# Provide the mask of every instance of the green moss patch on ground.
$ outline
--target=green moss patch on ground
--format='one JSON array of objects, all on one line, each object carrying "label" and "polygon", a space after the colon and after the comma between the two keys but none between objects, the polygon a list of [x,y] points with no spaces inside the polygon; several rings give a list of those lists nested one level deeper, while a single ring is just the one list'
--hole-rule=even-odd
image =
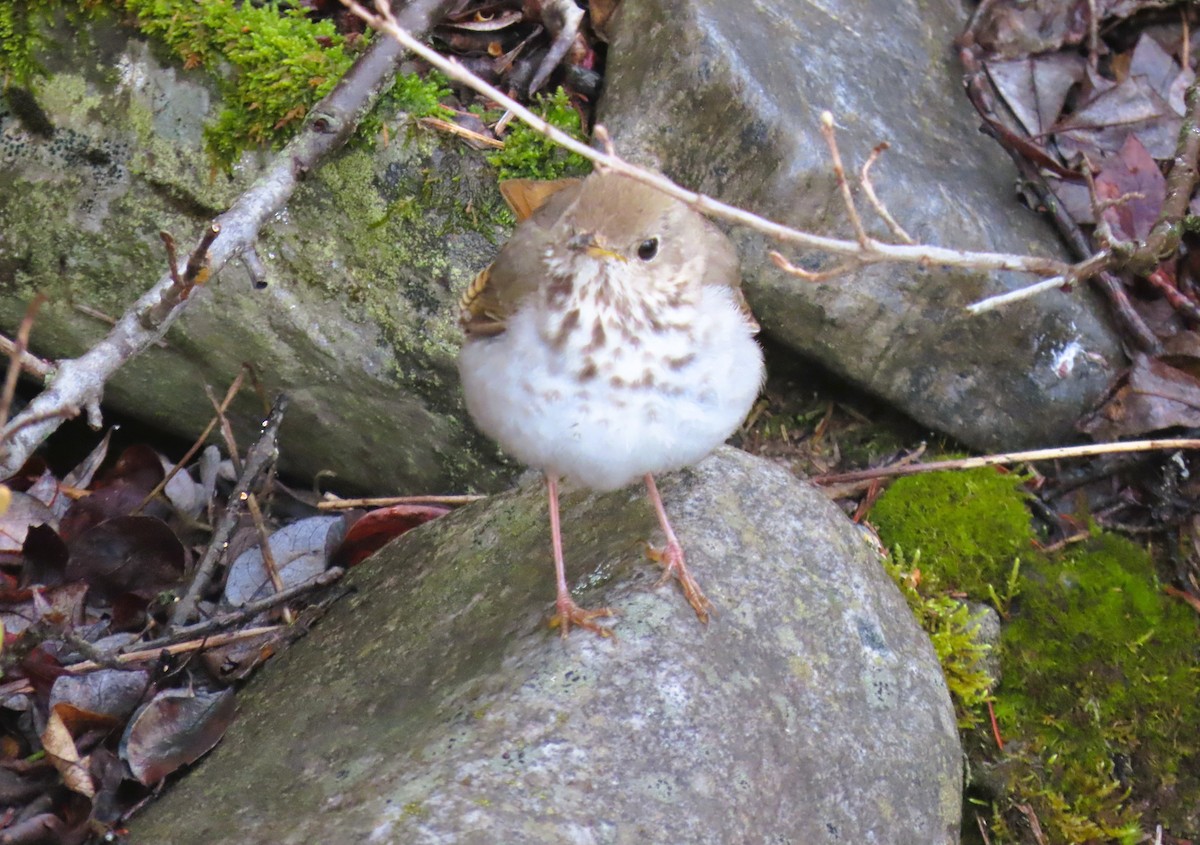
[{"label": "green moss patch on ground", "polygon": [[[886,546],[903,551],[890,568],[938,648],[967,733],[973,790],[990,807],[992,843],[1047,843],[1136,842],[1158,822],[1178,837],[1195,837],[1200,820],[1200,704],[1196,692],[1200,675],[1200,627],[1192,610],[1163,592],[1148,550],[1122,537],[1104,532],[1053,557],[1039,551],[1019,478],[986,468],[967,472],[933,473],[899,480],[879,499],[871,518]],[[969,696],[980,691],[981,654],[963,604],[955,604],[953,596],[994,603],[1007,616],[997,647],[999,678],[989,694],[1004,748],[998,747],[990,722]]]}]

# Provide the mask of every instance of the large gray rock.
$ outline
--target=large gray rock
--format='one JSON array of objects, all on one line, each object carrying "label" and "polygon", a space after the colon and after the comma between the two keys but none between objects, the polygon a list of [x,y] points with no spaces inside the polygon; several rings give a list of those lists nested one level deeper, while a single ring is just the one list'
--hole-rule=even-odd
[{"label": "large gray rock", "polygon": [[724,448],[696,467],[663,480],[663,495],[694,569],[720,614],[703,628],[673,585],[654,590],[656,568],[644,559],[640,540],[655,534],[653,514],[639,489],[563,498],[568,571],[582,605],[618,608],[617,642],[576,630],[566,642],[544,626],[554,596],[544,495],[539,483],[479,503],[412,532],[351,573],[356,592],[262,674],[240,698],[241,717],[215,752],[133,824],[132,842],[180,845],[314,843],[631,843],[913,843],[956,843],[960,804],[960,751],[952,708],[932,649],[860,532],[818,492],[762,460]]},{"label": "large gray rock", "polygon": [[[1051,229],[1014,199],[1015,171],[1001,148],[978,132],[979,120],[964,96],[953,41],[964,26],[966,11],[957,0],[833,0],[819,4],[797,0],[625,0],[614,17],[600,119],[612,133],[620,153],[657,166],[684,184],[779,221],[822,234],[851,235],[817,119],[823,109],[835,112],[844,161],[855,173],[874,145],[886,139],[893,146],[873,171],[873,183],[893,214],[918,241],[949,247],[1053,255],[1063,252]],[[765,257],[777,245],[752,232],[737,230],[750,301],[767,332],[927,424],[981,449],[1057,444],[1074,436],[1073,424],[1099,395],[1121,358],[1120,347],[1090,295],[1053,293],[978,318],[965,314],[965,304],[1032,281],[1028,276],[953,271],[894,264],[880,265],[818,284],[785,275]],[[782,249],[811,270],[822,262]],[[873,235],[887,238],[886,228],[866,214]]]},{"label": "large gray rock", "polygon": [[[496,453],[465,425],[454,361],[459,341],[455,293],[491,257],[503,235],[493,169],[479,156],[393,115],[388,118],[402,137],[372,150],[357,142],[312,175],[262,234],[257,246],[269,287],[256,291],[244,266],[234,261],[202,290],[167,336],[167,348],[153,348],[119,372],[106,391],[107,404],[182,436],[193,438],[213,415],[203,385],[223,392],[244,361],[251,363],[269,395],[285,389],[294,397],[280,437],[284,470],[305,478],[332,469],[343,486],[383,490],[453,490],[470,483],[494,487]],[[221,107],[209,77],[170,65],[131,31],[95,24],[55,37],[56,51],[42,58],[51,75],[36,85],[36,101],[49,124],[20,117],[0,102],[0,330],[12,334],[36,290],[51,296],[32,331],[33,352],[51,357],[76,356],[107,331],[107,325],[81,308],[118,316],[163,273],[168,263],[158,232],[169,231],[183,250],[258,174],[258,161],[247,155],[232,176],[212,172],[201,133]],[[232,414],[245,443],[257,429],[263,408],[249,390]]]}]

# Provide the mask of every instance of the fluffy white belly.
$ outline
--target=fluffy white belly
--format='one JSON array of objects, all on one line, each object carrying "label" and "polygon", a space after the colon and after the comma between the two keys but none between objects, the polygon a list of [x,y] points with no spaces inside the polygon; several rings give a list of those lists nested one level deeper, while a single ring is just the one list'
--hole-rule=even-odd
[{"label": "fluffy white belly", "polygon": [[[601,376],[581,381],[571,344],[557,350],[540,336],[534,309],[523,309],[509,319],[505,333],[493,338],[469,338],[460,354],[459,367],[468,409],[481,429],[521,462],[599,491],[623,487],[644,475],[676,469],[697,462],[728,437],[744,419],[759,392],[763,376],[762,354],[728,289],[713,286],[702,291],[695,342],[685,348],[694,356],[681,366],[669,367],[665,361],[680,358],[680,337],[649,332],[639,335],[640,346],[606,350],[609,369],[601,368]],[[637,385],[638,377],[612,378],[612,373],[642,374],[648,367],[655,371],[655,385]]]}]

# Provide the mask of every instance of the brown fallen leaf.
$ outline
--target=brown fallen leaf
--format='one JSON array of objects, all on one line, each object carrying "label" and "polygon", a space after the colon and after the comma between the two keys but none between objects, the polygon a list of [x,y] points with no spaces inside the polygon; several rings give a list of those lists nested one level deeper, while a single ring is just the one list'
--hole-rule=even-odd
[{"label": "brown fallen leaf", "polygon": [[1081,421],[1080,429],[1100,440],[1112,440],[1177,427],[1200,427],[1200,379],[1162,361],[1139,354],[1133,365],[1101,408]]},{"label": "brown fallen leaf", "polygon": [[176,689],[159,692],[153,700],[143,707],[129,723],[120,744],[120,754],[137,780],[147,786],[157,783],[181,766],[192,763],[216,745],[227,729],[235,714],[235,695],[232,689],[213,692]]},{"label": "brown fallen leaf", "polygon": [[42,744],[49,758],[62,777],[67,788],[89,798],[95,797],[95,787],[86,766],[82,762],[72,736],[58,708],[53,708],[50,713],[46,726],[41,735]]}]

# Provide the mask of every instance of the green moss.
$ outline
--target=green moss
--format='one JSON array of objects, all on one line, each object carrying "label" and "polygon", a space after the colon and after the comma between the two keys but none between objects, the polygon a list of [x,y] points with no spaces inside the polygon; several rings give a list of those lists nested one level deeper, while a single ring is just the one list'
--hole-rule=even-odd
[{"label": "green moss", "polygon": [[197,3],[193,0],[113,0],[134,16],[134,22],[141,31],[161,41],[181,59],[186,68],[203,67],[220,80],[224,109],[207,132],[208,147],[222,166],[231,165],[245,148],[282,142],[296,130],[312,105],[331,90],[353,59],[343,48],[343,40],[330,21],[311,21],[300,8],[281,8],[275,1],[262,4],[214,2]]},{"label": "green moss", "polygon": [[981,640],[982,612],[973,612],[965,602],[946,595],[937,579],[919,570],[919,554],[907,565],[901,547],[895,547],[890,559],[884,561],[886,569],[900,588],[922,627],[929,635],[942,668],[954,703],[959,727],[966,728],[980,724],[983,708],[995,683],[984,663],[992,647]]},{"label": "green moss", "polygon": [[[987,469],[964,473],[936,473],[899,480],[880,499],[871,517],[896,560],[888,566],[935,645],[967,734],[974,785],[993,807],[992,843],[1130,843],[1142,840],[1144,827],[1160,822],[1178,836],[1195,836],[1200,826],[1200,733],[1200,704],[1195,693],[1200,676],[1200,633],[1193,611],[1161,593],[1149,552],[1124,538],[1104,533],[1053,558],[1038,552],[1019,479]],[[990,691],[1003,750],[977,708],[987,699],[981,648],[962,598],[993,602],[1006,618],[997,650],[1001,681]],[[1035,836],[1030,818],[1035,818],[1043,834]],[[900,550],[914,550],[909,566]]]},{"label": "green moss", "polygon": [[35,55],[49,44],[44,34],[45,28],[53,18],[55,4],[47,3],[8,2],[0,5],[0,75],[3,79],[3,88],[8,89],[10,85],[25,86],[36,76],[43,73]]},{"label": "green moss", "polygon": [[919,552],[927,569],[936,572],[944,587],[986,600],[989,596],[988,584],[1003,583],[1015,561],[1030,552],[1034,540],[1022,487],[1024,477],[987,467],[968,471],[931,473],[898,479],[877,502],[869,517],[887,545]]},{"label": "green moss", "polygon": [[[1195,694],[1200,675],[1196,618],[1188,607],[1163,595],[1155,579],[1153,562],[1145,550],[1124,538],[1104,533],[1055,561],[1038,560],[1028,568],[1028,584],[1013,619],[1002,633],[1002,683],[997,692],[996,714],[1003,735],[1011,739],[1008,756],[1019,762],[1021,773],[1011,781],[1016,800],[1044,809],[1042,824],[1061,841],[1137,841],[1141,835],[1140,809],[1153,806],[1153,818],[1166,821],[1175,815],[1172,803],[1193,804],[1200,789],[1200,705]],[[1180,814],[1175,825],[1188,823]]]},{"label": "green moss", "polygon": [[0,68],[6,79],[28,85],[40,72],[35,55],[50,45],[45,35],[46,24],[61,10],[69,15],[119,13],[120,19],[167,47],[187,69],[204,68],[218,81],[225,108],[206,133],[209,150],[221,166],[231,165],[244,150],[285,141],[299,127],[309,108],[329,91],[353,61],[331,21],[313,21],[299,8],[285,7],[276,2],[238,3],[221,0],[17,0],[0,5]]},{"label": "green moss", "polygon": [[[504,140],[504,148],[488,156],[488,160],[497,168],[500,179],[519,178],[552,179],[585,174],[591,169],[588,161],[578,154],[567,151],[526,125],[518,122],[513,125]],[[538,98],[532,109],[551,124],[577,139],[584,140],[580,118],[563,89],[559,88],[552,96]]]}]

